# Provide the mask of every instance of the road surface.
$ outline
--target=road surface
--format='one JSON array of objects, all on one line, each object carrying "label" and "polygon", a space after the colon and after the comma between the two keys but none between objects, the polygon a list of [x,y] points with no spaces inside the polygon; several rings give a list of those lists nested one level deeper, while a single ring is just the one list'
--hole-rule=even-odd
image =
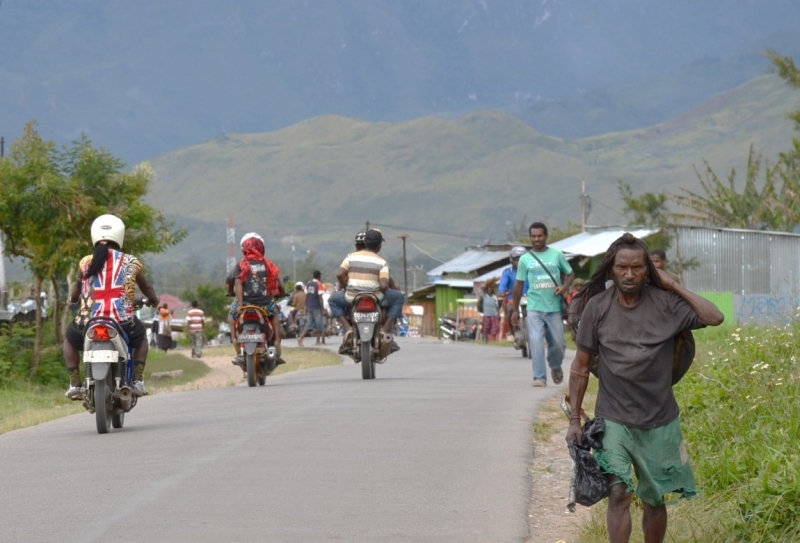
[{"label": "road surface", "polygon": [[362,381],[358,365],[350,364],[279,375],[260,388],[240,386],[145,397],[126,419],[126,428],[98,436],[92,415],[82,414],[0,436],[0,480],[3,541],[46,542],[321,542],[511,542],[527,540],[530,491],[531,427],[538,402],[560,390],[552,385],[546,389],[531,387],[531,365],[513,349],[400,338],[402,349],[377,369],[376,381]]}]

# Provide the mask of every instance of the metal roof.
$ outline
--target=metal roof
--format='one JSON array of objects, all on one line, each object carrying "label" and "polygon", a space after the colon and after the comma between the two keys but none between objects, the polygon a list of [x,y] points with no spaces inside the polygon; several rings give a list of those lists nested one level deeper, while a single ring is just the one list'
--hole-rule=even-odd
[{"label": "metal roof", "polygon": [[567,255],[592,257],[606,252],[611,244],[625,233],[629,232],[638,238],[644,238],[659,231],[656,229],[646,229],[635,226],[633,230],[624,228],[606,229],[594,232],[584,232],[568,238],[549,244],[549,246],[558,249]]},{"label": "metal roof", "polygon": [[445,274],[458,273],[472,273],[486,266],[508,259],[509,249],[503,249],[502,251],[469,249],[460,255],[427,272],[428,276],[440,276]]},{"label": "metal roof", "polygon": [[505,270],[510,268],[511,264],[510,263],[502,267],[494,270],[493,270],[471,280],[476,283],[483,283],[491,279],[500,279]]}]

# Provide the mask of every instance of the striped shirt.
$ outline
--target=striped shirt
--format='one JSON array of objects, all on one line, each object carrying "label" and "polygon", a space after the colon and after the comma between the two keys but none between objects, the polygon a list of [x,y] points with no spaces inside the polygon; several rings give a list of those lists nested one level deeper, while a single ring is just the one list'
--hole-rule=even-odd
[{"label": "striped shirt", "polygon": [[366,292],[375,293],[380,300],[384,296],[380,290],[380,279],[389,279],[389,268],[385,260],[372,251],[365,250],[349,254],[342,263],[340,267],[348,272],[348,280],[345,297],[351,303],[357,294]]},{"label": "striped shirt", "polygon": [[195,331],[203,329],[204,317],[204,313],[201,309],[197,308],[191,308],[187,313],[186,321],[188,326],[188,331]]}]

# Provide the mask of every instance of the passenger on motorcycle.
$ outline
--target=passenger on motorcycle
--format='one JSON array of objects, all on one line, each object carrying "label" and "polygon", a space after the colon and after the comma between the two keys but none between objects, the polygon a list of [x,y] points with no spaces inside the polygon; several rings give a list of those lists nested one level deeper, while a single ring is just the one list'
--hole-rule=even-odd
[{"label": "passenger on motorcycle", "polygon": [[[351,345],[352,327],[348,318],[356,295],[367,292],[375,294],[381,302],[381,306],[386,310],[386,318],[382,326],[384,341],[391,341],[391,353],[400,349],[391,336],[396,319],[401,318],[404,299],[402,292],[390,288],[389,268],[385,260],[378,255],[384,240],[380,231],[376,229],[369,229],[364,236],[364,249],[350,254],[343,261],[336,275],[342,290],[333,293],[328,300],[332,315],[339,321],[345,333],[342,345],[339,349],[340,354],[350,354]],[[360,242],[357,236],[356,243]]]},{"label": "passenger on motorcycle", "polygon": [[248,233],[243,236],[240,245],[244,257],[231,271],[226,280],[229,290],[228,295],[234,295],[237,299],[231,306],[230,318],[232,342],[237,355],[232,364],[243,365],[238,349],[236,319],[239,309],[245,305],[253,305],[258,306],[265,310],[273,327],[276,356],[276,366],[285,363],[281,356],[280,318],[274,299],[285,297],[286,293],[280,279],[280,270],[276,265],[264,256],[265,248],[263,240],[257,233]]},{"label": "passenger on motorcycle", "polygon": [[[521,246],[516,246],[511,249],[509,256],[511,267],[504,270],[499,283],[498,292],[503,302],[505,317],[505,321],[509,326],[509,333],[513,332],[510,325],[513,305],[513,290],[516,280],[516,275],[520,257],[528,252],[526,248]],[[523,297],[527,296],[528,284],[526,279],[523,289]]]},{"label": "passenger on motorcycle", "polygon": [[105,214],[94,220],[91,229],[91,236],[94,247],[93,253],[82,258],[78,266],[77,280],[70,286],[69,303],[79,303],[79,309],[75,318],[67,328],[63,348],[63,352],[70,382],[66,397],[75,400],[82,399],[83,391],[79,368],[80,359],[79,352],[84,350],[84,327],[92,317],[104,317],[117,322],[128,337],[134,363],[132,390],[138,396],[147,395],[143,380],[143,374],[149,349],[144,324],[134,315],[135,291],[137,284],[146,298],[145,304],[155,308],[158,304],[158,296],[142,272],[142,264],[136,257],[122,252],[125,230],[124,222],[114,215]]}]

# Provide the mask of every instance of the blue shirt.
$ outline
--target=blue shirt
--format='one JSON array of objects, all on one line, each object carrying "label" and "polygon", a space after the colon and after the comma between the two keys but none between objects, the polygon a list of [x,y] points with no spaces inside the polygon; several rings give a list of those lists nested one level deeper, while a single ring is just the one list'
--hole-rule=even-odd
[{"label": "blue shirt", "polygon": [[[510,302],[514,300],[513,291],[517,277],[517,269],[510,267],[505,269],[501,277],[498,289],[498,294],[503,294],[508,292],[508,296],[507,300]],[[529,283],[527,278],[524,283],[522,296],[524,296],[528,293]]]}]

